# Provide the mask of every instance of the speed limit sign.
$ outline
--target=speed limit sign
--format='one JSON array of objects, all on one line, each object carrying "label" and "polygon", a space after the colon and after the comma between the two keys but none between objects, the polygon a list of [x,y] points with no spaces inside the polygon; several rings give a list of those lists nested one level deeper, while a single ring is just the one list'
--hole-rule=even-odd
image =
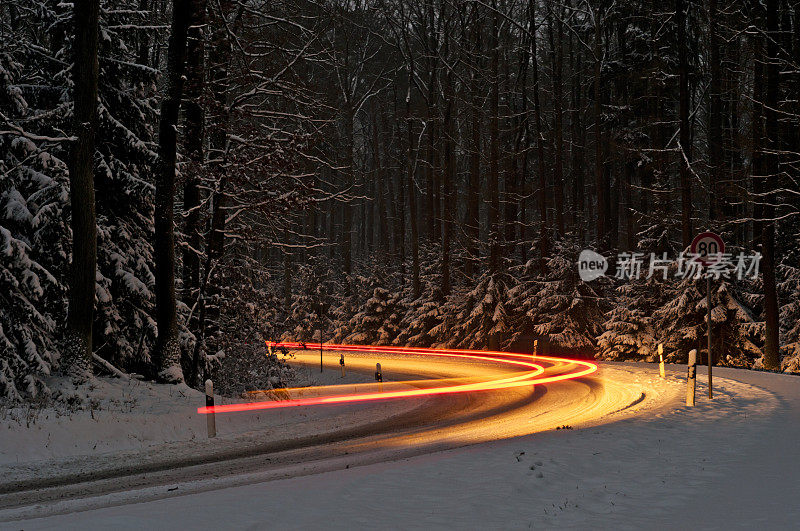
[{"label": "speed limit sign", "polygon": [[697,235],[693,240],[690,247],[690,252],[698,256],[697,261],[706,266],[714,265],[722,260],[722,255],[725,251],[725,245],[722,239],[718,234],[711,232],[704,232]]}]

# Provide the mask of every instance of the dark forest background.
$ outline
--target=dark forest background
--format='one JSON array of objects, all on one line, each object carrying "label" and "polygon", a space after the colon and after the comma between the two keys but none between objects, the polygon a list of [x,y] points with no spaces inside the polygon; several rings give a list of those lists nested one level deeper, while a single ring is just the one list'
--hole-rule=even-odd
[{"label": "dark forest background", "polygon": [[536,338],[545,352],[653,362],[657,344],[663,342],[668,361],[682,362],[693,347],[705,355],[705,280],[661,279],[579,281],[577,253],[588,247],[613,258],[619,252],[666,253],[674,259],[703,229],[722,233],[730,252],[762,252],[761,275],[755,279],[715,281],[712,285],[714,360],[723,365],[800,372],[800,3],[789,0],[636,0],[621,2],[575,0],[372,0],[368,1],[242,0],[4,0],[0,6],[0,396],[17,400],[48,394],[48,377],[59,369],[79,379],[92,371],[120,370],[195,385],[207,375],[240,382],[282,374],[277,360],[264,357],[263,339],[287,338],[325,341],[529,350]]}]

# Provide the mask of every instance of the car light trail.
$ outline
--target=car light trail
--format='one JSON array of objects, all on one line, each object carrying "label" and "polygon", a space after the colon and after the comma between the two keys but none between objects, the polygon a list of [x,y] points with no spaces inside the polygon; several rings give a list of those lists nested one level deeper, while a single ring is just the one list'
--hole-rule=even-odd
[{"label": "car light trail", "polygon": [[[597,371],[597,365],[589,361],[493,351],[449,349],[434,349],[415,347],[374,346],[288,342],[266,342],[269,347],[297,350],[318,350],[354,352],[477,360],[491,362],[520,368],[522,372],[511,376],[472,383],[429,388],[379,392],[367,392],[283,400],[275,400],[230,404],[202,407],[197,410],[200,414],[235,412],[292,407],[359,402],[494,390],[548,383],[582,377]],[[541,376],[546,370],[538,361],[545,361],[556,367],[577,366],[579,370],[548,376]]]}]

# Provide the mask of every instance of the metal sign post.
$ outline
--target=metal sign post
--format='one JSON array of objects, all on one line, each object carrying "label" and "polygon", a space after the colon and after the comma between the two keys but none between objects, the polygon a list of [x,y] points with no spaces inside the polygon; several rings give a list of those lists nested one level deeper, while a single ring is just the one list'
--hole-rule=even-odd
[{"label": "metal sign post", "polygon": [[[722,239],[718,234],[711,232],[704,232],[697,235],[692,242],[690,247],[690,251],[699,257],[696,259],[706,267],[719,263],[722,259],[722,255],[725,251],[725,245]],[[712,342],[711,297],[711,279],[709,274],[706,274],[707,302],[707,308],[708,374],[708,397],[713,400],[712,370],[713,364]]]}]

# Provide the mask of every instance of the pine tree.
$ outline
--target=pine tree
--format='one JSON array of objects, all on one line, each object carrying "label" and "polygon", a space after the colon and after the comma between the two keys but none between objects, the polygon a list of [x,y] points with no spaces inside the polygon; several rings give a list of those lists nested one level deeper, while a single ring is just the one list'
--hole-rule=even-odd
[{"label": "pine tree", "polygon": [[353,316],[349,323],[349,327],[352,332],[345,339],[346,343],[389,345],[395,339],[399,332],[398,324],[401,312],[399,293],[392,294],[384,288],[376,287],[373,291],[372,296],[365,302],[360,311]]},{"label": "pine tree", "polygon": [[590,284],[579,279],[576,263],[580,249],[577,245],[566,240],[553,241],[552,257],[548,258],[545,276],[538,275],[538,264],[533,259],[525,267],[526,276],[524,281],[510,293],[514,314],[512,343],[525,335],[538,339],[542,348],[568,349],[583,353],[591,352],[596,343],[596,337],[602,333],[601,324],[603,320],[603,292],[608,283],[608,279],[599,279]]}]

